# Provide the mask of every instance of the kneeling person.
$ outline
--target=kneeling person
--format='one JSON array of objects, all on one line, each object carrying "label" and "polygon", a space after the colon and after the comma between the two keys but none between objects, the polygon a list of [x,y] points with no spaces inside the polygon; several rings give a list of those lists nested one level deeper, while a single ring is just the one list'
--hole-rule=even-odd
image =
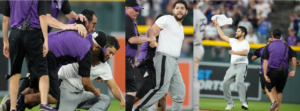
[{"label": "kneeling person", "polygon": [[[73,111],[77,108],[84,109],[92,111],[106,111],[110,104],[110,98],[108,95],[102,94],[98,97],[97,97],[91,92],[84,90],[84,86],[83,86],[81,81],[82,77],[78,75],[79,71],[79,67],[78,63],[72,63],[74,64],[69,64],[62,67],[61,68],[58,73],[59,79],[63,80],[60,86],[61,94],[59,107],[59,111]],[[110,66],[106,61],[112,57],[120,47],[118,42],[116,38],[111,36],[107,36],[107,43],[105,48],[102,48],[102,52],[93,54],[93,62],[90,75],[90,79],[100,82],[104,80],[114,96],[121,102],[121,109],[125,104],[125,100],[119,88],[113,78]]]}]

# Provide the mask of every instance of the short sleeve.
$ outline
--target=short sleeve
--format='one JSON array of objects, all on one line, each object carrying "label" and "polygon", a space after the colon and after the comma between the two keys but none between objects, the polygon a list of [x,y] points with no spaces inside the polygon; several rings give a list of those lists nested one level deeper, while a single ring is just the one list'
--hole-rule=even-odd
[{"label": "short sleeve", "polygon": [[80,76],[85,77],[90,77],[90,71],[92,63],[93,55],[91,50],[89,50],[86,55],[85,55],[81,61],[79,61],[79,70],[78,68],[79,72],[78,70]]},{"label": "short sleeve", "polygon": [[131,18],[128,16],[126,16],[125,26],[126,28],[125,27],[126,31],[125,29],[126,35],[125,33],[126,39],[127,42],[131,37],[133,37],[137,36],[135,32],[135,28]]},{"label": "short sleeve", "polygon": [[165,28],[167,24],[167,20],[168,16],[166,15],[164,16],[163,16],[157,19],[155,23],[156,24],[162,29],[164,29]]},{"label": "short sleeve", "polygon": [[232,38],[229,38],[229,43],[231,47],[232,45],[232,43],[235,42],[236,39]]},{"label": "short sleeve", "polygon": [[262,48],[258,48],[260,49],[256,49],[254,53],[255,57],[256,55],[258,59],[260,56],[260,54],[259,53]]},{"label": "short sleeve", "polygon": [[267,45],[264,49],[262,56],[265,60],[268,60],[269,58],[269,53],[268,49],[269,45]]},{"label": "short sleeve", "polygon": [[111,69],[108,63],[106,62],[104,63],[99,63],[101,64],[97,65],[96,66],[91,68],[91,76],[90,74],[91,80],[97,79],[96,78],[100,77],[104,80],[109,80],[113,78]]},{"label": "short sleeve", "polygon": [[248,42],[244,41],[243,48],[244,49],[248,50],[248,54],[250,50],[250,46]]},{"label": "short sleeve", "polygon": [[63,3],[61,11],[65,14],[69,14],[72,10],[71,11],[71,7],[68,0],[65,0]]},{"label": "short sleeve", "polygon": [[1,3],[0,8],[0,13],[4,15],[5,16],[10,17],[10,8],[9,1],[7,0],[2,0],[4,1],[0,1],[0,5]]},{"label": "short sleeve", "polygon": [[51,1],[39,0],[38,3],[38,13],[39,17],[41,15],[51,14],[52,13],[51,10],[52,12],[51,7],[52,2]]},{"label": "short sleeve", "polygon": [[288,45],[289,50],[288,54],[289,52],[289,57],[291,60],[292,57],[296,57],[296,52],[289,46]]}]

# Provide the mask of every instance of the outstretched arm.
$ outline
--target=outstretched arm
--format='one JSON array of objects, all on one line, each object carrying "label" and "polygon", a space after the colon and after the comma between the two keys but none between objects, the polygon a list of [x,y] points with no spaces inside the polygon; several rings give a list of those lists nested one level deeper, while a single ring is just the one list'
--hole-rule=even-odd
[{"label": "outstretched arm", "polygon": [[120,89],[117,85],[114,79],[111,79],[104,82],[107,84],[115,98],[119,100],[121,102],[120,107],[121,109],[124,105],[125,107],[125,100]]},{"label": "outstretched arm", "polygon": [[213,20],[213,21],[215,24],[217,28],[219,36],[220,36],[220,38],[227,42],[229,42],[229,37],[225,35],[221,28],[216,20]]}]

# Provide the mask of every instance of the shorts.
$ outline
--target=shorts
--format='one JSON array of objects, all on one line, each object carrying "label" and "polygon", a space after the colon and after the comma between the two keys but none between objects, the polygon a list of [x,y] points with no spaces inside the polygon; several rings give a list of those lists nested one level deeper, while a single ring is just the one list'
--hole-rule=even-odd
[{"label": "shorts", "polygon": [[[58,77],[58,73],[57,66],[58,68],[58,63],[54,54],[50,51],[49,51],[47,55],[47,60],[49,61],[48,63],[49,81],[50,85],[49,83],[50,88],[49,91],[49,95],[50,95],[54,98],[59,101],[60,99],[60,91],[59,86],[60,88],[59,82],[60,84]],[[30,88],[33,88],[38,90],[39,88],[39,79],[37,78],[31,78],[30,81],[31,81],[30,84]]]},{"label": "shorts", "polygon": [[26,57],[28,63],[27,64],[29,71],[33,76],[40,77],[48,74],[47,63],[47,58],[43,56],[43,47],[44,39],[42,33],[43,32],[39,29],[27,30],[23,31],[19,29],[12,29],[12,30],[9,36],[9,49],[11,68],[11,76],[18,73],[21,73],[21,70],[24,58]]},{"label": "shorts", "polygon": [[288,71],[286,70],[270,69],[268,73],[267,74],[267,75],[271,81],[271,83],[265,82],[266,88],[267,88],[270,93],[272,89],[274,86],[278,92],[282,92],[285,86],[288,76]]},{"label": "shorts", "polygon": [[[137,83],[137,90],[138,90],[136,94],[136,97],[141,98],[143,98],[149,91],[155,87],[156,82],[155,75],[156,77],[155,73],[155,69],[154,68],[140,67],[139,68],[135,68],[135,69],[137,76],[135,77],[140,78],[142,79],[136,79],[138,80]],[[138,76],[139,75],[141,76]],[[139,81],[140,80],[142,81]]]},{"label": "shorts", "polygon": [[126,58],[126,92],[136,92],[137,90],[135,77],[135,73],[133,68],[130,62],[131,61]]},{"label": "shorts", "polygon": [[199,44],[195,44],[194,47],[194,53],[193,51],[194,55],[194,58],[201,59],[202,59],[202,58],[204,54],[204,49],[203,45]]}]

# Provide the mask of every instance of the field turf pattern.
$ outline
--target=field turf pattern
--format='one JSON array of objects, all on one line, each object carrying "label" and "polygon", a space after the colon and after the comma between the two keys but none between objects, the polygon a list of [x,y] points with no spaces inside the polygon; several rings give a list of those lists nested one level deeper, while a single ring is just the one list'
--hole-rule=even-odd
[{"label": "field turf pattern", "polygon": [[[200,107],[201,111],[226,111],[225,109],[227,105],[224,99],[205,98],[200,98]],[[248,101],[248,106],[249,110],[247,111],[269,111],[269,110],[271,103],[272,102],[258,101]],[[284,103],[282,103],[280,109],[280,111],[300,111],[300,104]],[[235,100],[235,98],[233,101],[235,105],[235,107],[230,111],[244,111],[241,108],[242,102],[241,104],[239,100]]]}]

